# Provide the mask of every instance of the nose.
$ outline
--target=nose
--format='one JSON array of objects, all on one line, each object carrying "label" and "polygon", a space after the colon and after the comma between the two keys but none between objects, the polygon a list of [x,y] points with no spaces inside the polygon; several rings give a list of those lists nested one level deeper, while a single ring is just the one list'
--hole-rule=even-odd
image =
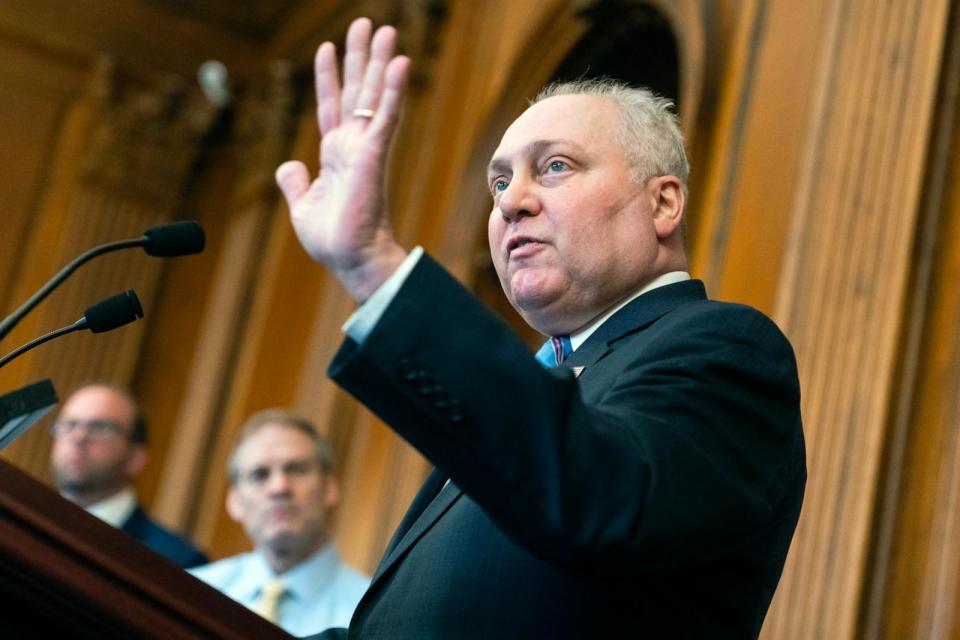
[{"label": "nose", "polygon": [[501,214],[505,221],[512,223],[523,217],[538,215],[541,209],[541,205],[535,183],[524,176],[515,176],[509,183],[507,187],[499,196],[498,205]]},{"label": "nose", "polygon": [[280,495],[288,493],[290,490],[290,480],[288,474],[281,469],[276,469],[271,471],[267,484],[267,489],[270,494],[275,495]]}]

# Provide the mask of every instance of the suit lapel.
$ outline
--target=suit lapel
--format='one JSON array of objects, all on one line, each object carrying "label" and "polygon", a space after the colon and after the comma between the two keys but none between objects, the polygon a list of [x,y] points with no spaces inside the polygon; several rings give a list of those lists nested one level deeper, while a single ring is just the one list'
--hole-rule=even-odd
[{"label": "suit lapel", "polygon": [[585,342],[564,361],[562,366],[575,370],[577,376],[587,370],[605,356],[620,338],[642,329],[675,308],[685,303],[706,300],[706,293],[702,282],[698,280],[689,280],[654,289],[636,298],[612,316],[593,332]]},{"label": "suit lapel", "polygon": [[145,535],[146,523],[147,523],[146,516],[139,504],[119,528],[124,531],[136,537]]},{"label": "suit lapel", "polygon": [[412,525],[430,503],[438,495],[448,477],[438,469],[434,468],[427,478],[410,505],[388,544],[384,553],[384,559],[390,554]]},{"label": "suit lapel", "polygon": [[373,577],[374,583],[397,562],[412,545],[423,536],[462,494],[461,490],[452,483],[444,487],[448,477],[438,470],[434,469],[409,508],[385,552],[384,556]]}]

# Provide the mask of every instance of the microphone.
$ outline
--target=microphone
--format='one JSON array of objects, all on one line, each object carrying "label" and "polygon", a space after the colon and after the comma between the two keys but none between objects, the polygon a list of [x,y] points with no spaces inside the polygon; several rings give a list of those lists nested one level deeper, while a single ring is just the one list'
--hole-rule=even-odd
[{"label": "microphone", "polygon": [[109,331],[144,317],[144,313],[140,302],[134,290],[131,289],[105,299],[88,308],[81,319],[74,324],[72,330],[88,329],[93,333],[100,333]]},{"label": "microphone", "polygon": [[149,255],[157,257],[174,257],[195,254],[202,252],[205,246],[205,235],[203,227],[197,221],[180,221],[159,225],[145,231],[142,239],[146,239],[144,250]]},{"label": "microphone", "polygon": [[202,226],[197,221],[179,221],[159,225],[146,230],[143,237],[113,242],[93,248],[69,263],[18,309],[4,319],[0,324],[0,341],[22,320],[22,318],[28,313],[80,266],[98,255],[122,249],[142,246],[148,255],[159,257],[173,257],[200,253],[205,248],[205,234]]},{"label": "microphone", "polygon": [[4,366],[17,357],[39,345],[58,337],[79,330],[88,329],[93,333],[100,333],[109,331],[134,321],[144,316],[143,310],[135,291],[131,289],[107,298],[88,308],[82,317],[74,323],[46,334],[22,346],[10,353],[0,358],[0,367]]}]

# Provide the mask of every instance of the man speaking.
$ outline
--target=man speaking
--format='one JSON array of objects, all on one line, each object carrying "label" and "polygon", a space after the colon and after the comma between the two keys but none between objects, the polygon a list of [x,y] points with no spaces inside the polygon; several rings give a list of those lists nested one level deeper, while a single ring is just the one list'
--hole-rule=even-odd
[{"label": "man speaking", "polygon": [[795,357],[787,340],[768,318],[748,307],[706,300],[703,284],[688,277],[682,236],[688,164],[671,104],[649,92],[600,80],[550,87],[508,128],[489,163],[488,182],[493,202],[487,230],[493,261],[507,297],[528,323],[549,338],[535,359],[511,331],[419,248],[408,254],[394,239],[385,194],[385,159],[399,116],[410,60],[393,54],[396,32],[360,18],[349,29],[340,82],[334,45],[320,45],[315,64],[321,169],[313,180],[302,162],[287,162],[276,171],[297,235],[310,255],[330,269],[360,306],[345,328],[348,336],[330,367],[330,375],[437,466],[398,528],[350,624],[349,638],[748,638],[757,636],[777,583],[800,510],[806,474]]}]

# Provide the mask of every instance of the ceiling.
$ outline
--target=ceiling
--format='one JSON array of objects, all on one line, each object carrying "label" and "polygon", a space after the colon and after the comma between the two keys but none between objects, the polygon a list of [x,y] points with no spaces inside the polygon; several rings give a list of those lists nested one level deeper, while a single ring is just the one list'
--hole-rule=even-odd
[{"label": "ceiling", "polygon": [[[176,13],[201,22],[218,25],[241,36],[258,41],[265,41],[279,27],[298,6],[305,4],[305,0],[147,0],[151,4],[164,11]],[[317,5],[331,0],[313,0]]]}]

